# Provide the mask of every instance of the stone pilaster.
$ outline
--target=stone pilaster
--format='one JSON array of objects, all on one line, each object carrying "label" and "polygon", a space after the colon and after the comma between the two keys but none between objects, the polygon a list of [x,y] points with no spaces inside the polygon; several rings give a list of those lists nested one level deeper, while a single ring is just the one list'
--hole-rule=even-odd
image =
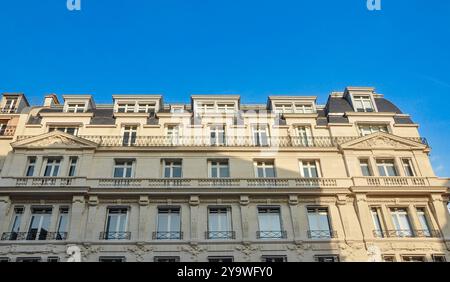
[{"label": "stone pilaster", "polygon": [[84,196],[73,196],[72,201],[72,205],[70,215],[70,224],[68,238],[71,241],[82,241],[82,236],[84,229],[82,224],[84,209],[85,211],[85,201]]}]

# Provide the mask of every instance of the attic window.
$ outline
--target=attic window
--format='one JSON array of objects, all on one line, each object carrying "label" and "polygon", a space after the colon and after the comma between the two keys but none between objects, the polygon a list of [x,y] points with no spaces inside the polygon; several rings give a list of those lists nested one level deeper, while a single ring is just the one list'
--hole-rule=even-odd
[{"label": "attic window", "polygon": [[360,95],[356,96],[357,95],[353,96],[353,105],[356,112],[374,112],[374,107],[371,100],[370,96],[365,96],[367,95],[362,96]]},{"label": "attic window", "polygon": [[67,109],[66,112],[73,113],[81,113],[85,111],[85,104],[74,103],[70,103],[67,105]]},{"label": "attic window", "polygon": [[314,113],[313,105],[311,104],[295,103],[295,113]]}]

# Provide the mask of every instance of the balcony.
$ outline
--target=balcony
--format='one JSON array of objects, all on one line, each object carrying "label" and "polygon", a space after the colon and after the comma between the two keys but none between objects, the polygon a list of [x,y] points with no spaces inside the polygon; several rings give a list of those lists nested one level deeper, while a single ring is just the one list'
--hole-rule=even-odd
[{"label": "balcony", "polygon": [[17,113],[18,109],[19,108],[14,108],[4,107],[6,108],[2,108],[0,111],[1,114],[12,114]]},{"label": "balcony", "polygon": [[429,186],[430,184],[429,179],[425,177],[406,177],[397,176],[393,177],[354,177],[355,186],[393,186],[398,187],[425,186]]},{"label": "balcony", "polygon": [[2,235],[1,240],[66,240],[67,238],[67,232],[14,232],[4,232]]},{"label": "balcony", "polygon": [[16,130],[16,126],[4,126],[4,124],[0,124],[0,137],[13,137]]},{"label": "balcony", "polygon": [[51,186],[56,187],[79,186],[86,186],[86,178],[78,177],[15,177],[11,178],[5,177],[6,182],[6,186],[13,185],[20,187],[30,187],[37,186],[42,187]]},{"label": "balcony", "polygon": [[183,232],[179,231],[156,231],[158,232],[153,232],[152,237],[155,240],[179,240],[183,238]]},{"label": "balcony", "polygon": [[235,239],[235,231],[209,231],[205,232],[205,238],[208,239]]},{"label": "balcony", "polygon": [[101,240],[130,240],[131,236],[131,232],[101,232],[99,238]]},{"label": "balcony", "polygon": [[257,231],[256,234],[257,239],[286,239],[287,237],[287,232],[283,230],[279,230],[281,231]]},{"label": "balcony", "polygon": [[408,238],[417,237],[421,238],[425,237],[432,238],[437,238],[441,237],[441,234],[439,230],[410,230],[406,229],[408,230],[373,230],[374,237],[379,238]]},{"label": "balcony", "polygon": [[308,230],[307,232],[308,238],[313,239],[326,239],[337,238],[337,232],[333,230]]}]

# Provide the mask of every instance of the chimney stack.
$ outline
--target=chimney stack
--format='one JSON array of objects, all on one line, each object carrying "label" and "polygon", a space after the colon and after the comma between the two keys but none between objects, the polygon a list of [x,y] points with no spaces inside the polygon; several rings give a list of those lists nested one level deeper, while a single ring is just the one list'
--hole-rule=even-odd
[{"label": "chimney stack", "polygon": [[58,105],[60,104],[56,95],[57,94],[48,94],[50,95],[46,95],[44,99],[44,107],[52,107],[54,105]]}]

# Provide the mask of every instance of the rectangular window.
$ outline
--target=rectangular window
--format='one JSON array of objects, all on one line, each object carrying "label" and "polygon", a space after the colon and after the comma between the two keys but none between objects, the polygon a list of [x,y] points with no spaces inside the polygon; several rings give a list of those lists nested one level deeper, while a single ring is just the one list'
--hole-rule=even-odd
[{"label": "rectangular window", "polygon": [[277,113],[292,113],[293,111],[293,107],[291,103],[282,104],[278,103],[274,105],[276,106],[275,107],[274,112]]},{"label": "rectangular window", "polygon": [[216,257],[208,257],[208,262],[222,263],[233,262],[233,258],[232,256],[228,256],[222,257],[214,256]]},{"label": "rectangular window", "polygon": [[432,233],[431,235],[430,225],[429,225],[425,210],[425,208],[417,208],[417,214],[422,230],[418,231],[421,233],[417,235],[419,235],[427,237],[431,237]]},{"label": "rectangular window", "polygon": [[59,211],[58,225],[57,226],[56,240],[64,240],[67,238],[68,224],[68,213],[69,209],[66,207],[62,207]]},{"label": "rectangular window", "polygon": [[259,124],[257,125],[253,125],[252,128],[253,144],[256,146],[268,146],[269,144],[269,140],[268,127],[267,125]]},{"label": "rectangular window", "polygon": [[106,256],[108,257],[103,256],[105,257],[99,257],[99,262],[105,262],[109,263],[114,262],[126,262],[126,258],[124,257],[118,256],[120,257]]},{"label": "rectangular window", "polygon": [[9,237],[8,240],[17,240],[19,235],[20,230],[20,226],[21,224],[24,211],[24,208],[22,207],[18,207],[14,208],[14,214],[12,219],[11,226],[10,230],[11,232],[8,237]]},{"label": "rectangular window", "polygon": [[215,112],[215,107],[214,103],[205,103],[204,104],[200,104],[199,103],[198,108],[200,112],[208,113]]},{"label": "rectangular window", "polygon": [[54,177],[58,176],[59,171],[61,162],[61,158],[57,158],[47,157],[49,158],[45,158],[45,163],[46,163],[44,172],[44,176],[47,176]]},{"label": "rectangular window", "polygon": [[360,165],[361,171],[363,176],[372,176],[372,173],[370,168],[369,161],[368,159],[360,159]]},{"label": "rectangular window", "polygon": [[132,177],[133,169],[133,165],[134,161],[130,160],[116,160],[115,162],[114,173],[114,177],[117,178],[127,178]]},{"label": "rectangular window", "polygon": [[209,161],[210,169],[210,177],[217,178],[221,178],[228,177],[230,176],[229,169],[229,165],[228,160],[222,160],[220,161]]},{"label": "rectangular window", "polygon": [[304,113],[302,114],[310,113],[314,113],[313,105],[312,104],[296,103],[295,104],[295,113]]},{"label": "rectangular window", "polygon": [[262,262],[287,262],[287,257],[285,256],[262,256]]},{"label": "rectangular window", "polygon": [[154,103],[139,103],[138,106],[138,112],[141,113],[154,113],[156,110],[156,104]]},{"label": "rectangular window", "polygon": [[16,260],[16,262],[32,262],[30,263],[37,262],[41,262],[41,258],[39,257],[18,257]]},{"label": "rectangular window", "polygon": [[316,160],[304,160],[299,162],[300,166],[300,173],[302,177],[307,178],[316,178],[320,177],[319,168],[319,162]]},{"label": "rectangular window", "polygon": [[177,178],[182,177],[182,162],[181,160],[173,161],[168,160],[164,160],[164,177],[167,178]]},{"label": "rectangular window", "polygon": [[179,262],[180,260],[181,259],[177,256],[167,257],[169,256],[160,256],[158,257],[154,257],[154,262]]},{"label": "rectangular window", "polygon": [[378,169],[378,171],[380,176],[398,176],[397,170],[393,159],[380,159],[376,161]]},{"label": "rectangular window", "polygon": [[225,135],[225,125],[217,125],[215,126],[211,126],[210,129],[210,144],[213,146],[221,146],[226,144]]},{"label": "rectangular window", "polygon": [[136,140],[137,130],[137,126],[125,126],[123,130],[123,140],[122,145],[125,146],[132,146],[135,144]]},{"label": "rectangular window", "polygon": [[9,121],[5,121],[1,120],[0,123],[0,136],[6,135],[5,134],[7,127],[7,122]]},{"label": "rectangular window", "polygon": [[258,178],[273,178],[276,176],[275,173],[275,169],[274,162],[272,161],[257,161],[256,164],[256,173]]},{"label": "rectangular window", "polygon": [[339,262],[339,256],[337,255],[318,255],[316,256],[315,257],[315,261],[318,262]]},{"label": "rectangular window", "polygon": [[66,111],[70,113],[81,113],[85,111],[85,104],[74,103],[70,103],[67,105],[67,109]]},{"label": "rectangular window", "polygon": [[6,262],[10,262],[10,259],[7,257],[0,257],[0,263]]},{"label": "rectangular window", "polygon": [[112,240],[129,239],[129,233],[127,232],[128,218],[128,208],[108,208],[108,212],[106,225],[104,235],[103,233],[102,239],[107,240]]},{"label": "rectangular window", "polygon": [[393,262],[397,261],[395,259],[395,255],[383,255],[382,257],[382,261],[385,262]]},{"label": "rectangular window", "polygon": [[28,157],[27,167],[26,172],[26,176],[34,176],[34,173],[36,165],[36,157]]},{"label": "rectangular window", "polygon": [[298,126],[295,128],[298,139],[299,144],[303,145],[304,146],[312,146],[313,144],[313,140],[310,126]]},{"label": "rectangular window", "polygon": [[411,159],[402,159],[402,163],[404,170],[406,176],[410,176],[411,177],[415,176],[414,170],[413,168]]},{"label": "rectangular window", "polygon": [[432,256],[433,262],[446,262],[446,258],[445,255],[437,255],[433,254]]},{"label": "rectangular window", "polygon": [[388,129],[387,125],[361,125],[360,124],[359,129],[361,136],[364,136],[378,132],[383,132],[388,133]]},{"label": "rectangular window", "polygon": [[2,110],[2,113],[14,113],[16,112],[16,108],[18,100],[17,98],[7,98],[6,101],[5,105]]},{"label": "rectangular window", "polygon": [[331,230],[328,209],[319,207],[317,208],[307,208],[308,222],[309,226],[308,237],[313,239],[328,238],[333,238],[334,236]]},{"label": "rectangular window", "polygon": [[280,208],[278,207],[258,207],[258,219],[259,227],[258,238],[263,239],[274,239],[285,238],[285,235],[282,229],[281,221]]},{"label": "rectangular window", "polygon": [[69,167],[68,176],[71,177],[75,176],[76,175],[76,171],[78,159],[78,157],[70,157],[69,160]]},{"label": "rectangular window", "polygon": [[157,229],[156,235],[156,239],[182,239],[181,232],[181,225],[180,208],[176,207],[174,208],[158,208]]},{"label": "rectangular window", "polygon": [[117,112],[120,113],[131,113],[135,112],[135,104],[133,103],[120,103],[122,104],[118,104],[117,108]]},{"label": "rectangular window", "polygon": [[78,132],[78,127],[73,127],[55,126],[50,126],[49,128],[49,132],[58,131],[59,131],[70,134],[76,136]]},{"label": "rectangular window", "polygon": [[168,125],[167,128],[167,136],[168,140],[171,145],[180,145],[180,126],[178,125]]},{"label": "rectangular window", "polygon": [[51,256],[52,257],[47,257],[47,262],[59,262],[59,257],[55,257]]},{"label": "rectangular window", "polygon": [[52,207],[37,207],[32,209],[32,211],[30,223],[27,236],[27,240],[46,240],[51,238],[47,238],[49,230],[52,211]]},{"label": "rectangular window", "polygon": [[235,105],[232,103],[221,103],[217,104],[217,106],[218,112],[222,112],[220,113],[227,112],[234,112],[235,110]]},{"label": "rectangular window", "polygon": [[171,113],[184,113],[184,106],[171,106],[171,110],[170,108]]},{"label": "rectangular window", "polygon": [[426,262],[425,256],[402,256],[403,263],[404,262]]},{"label": "rectangular window", "polygon": [[384,237],[383,230],[380,218],[379,209],[374,207],[375,208],[371,208],[371,213],[374,226],[374,235],[379,238]]},{"label": "rectangular window", "polygon": [[391,208],[391,215],[393,223],[395,228],[395,232],[396,236],[401,237],[413,237],[414,235],[412,230],[408,213],[406,208]]},{"label": "rectangular window", "polygon": [[233,237],[232,231],[231,216],[231,212],[230,208],[222,207],[224,208],[208,208],[208,234],[207,239],[230,239]]},{"label": "rectangular window", "polygon": [[361,96],[357,95],[359,96],[353,96],[353,100],[355,111],[360,112],[373,112],[374,110],[374,106],[373,108],[372,102],[369,96]]}]

